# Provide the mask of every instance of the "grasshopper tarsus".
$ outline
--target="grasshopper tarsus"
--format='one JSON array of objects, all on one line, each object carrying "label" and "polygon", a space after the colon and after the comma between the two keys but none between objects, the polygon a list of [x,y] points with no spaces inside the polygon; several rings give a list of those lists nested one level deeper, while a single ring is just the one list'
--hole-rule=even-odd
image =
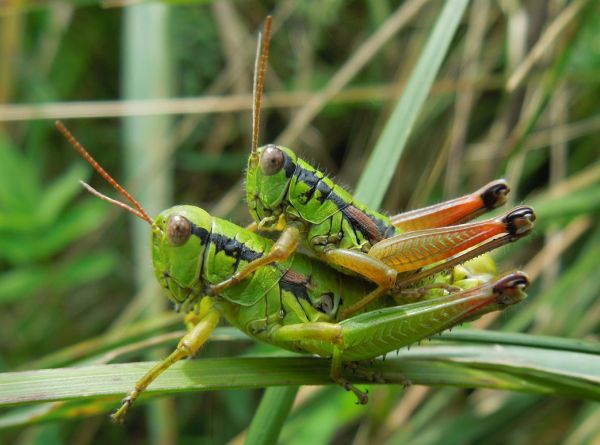
[{"label": "grasshopper tarsus", "polygon": [[369,399],[368,395],[368,391],[362,391],[355,386],[349,382],[345,380],[339,382],[347,391],[351,392],[355,395],[357,400],[356,403],[358,405],[366,405]]},{"label": "grasshopper tarsus", "polygon": [[510,235],[517,238],[527,235],[533,230],[533,224],[536,219],[536,216],[533,209],[527,206],[522,206],[514,209],[503,217],[503,221],[506,225]]},{"label": "grasshopper tarsus", "polygon": [[492,210],[502,205],[506,202],[507,196],[510,191],[510,189],[507,183],[504,179],[499,179],[488,184],[481,189],[480,195],[483,202],[487,210]]},{"label": "grasshopper tarsus", "polygon": [[109,416],[112,422],[116,424],[123,425],[125,422],[126,415],[130,407],[132,406],[133,402],[131,394],[121,400],[121,406],[113,413]]}]

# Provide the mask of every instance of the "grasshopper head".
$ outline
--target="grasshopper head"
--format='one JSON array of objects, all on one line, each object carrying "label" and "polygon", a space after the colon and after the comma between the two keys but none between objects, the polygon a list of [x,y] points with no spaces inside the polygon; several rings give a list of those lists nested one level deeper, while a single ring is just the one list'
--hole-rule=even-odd
[{"label": "grasshopper head", "polygon": [[156,276],[161,286],[166,290],[171,301],[180,309],[187,310],[202,296],[203,285],[200,281],[200,273],[205,246],[211,230],[211,218],[209,214],[200,208],[189,206],[176,206],[164,211],[155,219],[152,232],[152,258]]},{"label": "grasshopper head", "polygon": [[[270,218],[276,223],[276,217],[284,211],[288,203],[286,199],[288,188],[296,168],[297,157],[294,152],[284,147],[270,144],[263,147],[258,148],[255,156],[250,156],[246,177],[246,194],[250,212],[255,221],[260,222],[265,218]],[[264,228],[268,228],[270,224],[266,224]]]},{"label": "grasshopper head", "polygon": [[57,120],[56,127],[90,165],[133,205],[132,206],[109,197],[101,193],[82,181],[81,184],[91,193],[101,199],[126,210],[149,224],[152,230],[152,257],[156,275],[161,286],[167,290],[170,299],[175,303],[178,308],[188,309],[202,295],[203,285],[200,281],[200,271],[205,245],[211,230],[212,218],[204,210],[191,206],[179,206],[163,211],[154,221],[147,213],[137,200],[128,192],[109,174],[98,163],[61,122]]}]

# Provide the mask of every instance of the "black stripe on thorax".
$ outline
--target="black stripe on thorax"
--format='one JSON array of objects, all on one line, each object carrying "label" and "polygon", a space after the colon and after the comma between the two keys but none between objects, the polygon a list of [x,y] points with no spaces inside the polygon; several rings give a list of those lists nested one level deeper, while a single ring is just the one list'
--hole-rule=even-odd
[{"label": "black stripe on thorax", "polygon": [[325,177],[319,177],[315,171],[308,170],[303,168],[298,165],[295,174],[297,177],[297,181],[306,183],[310,188],[303,196],[305,203],[312,199],[317,190],[321,193],[317,196],[317,200],[322,204],[327,200],[331,201],[341,210],[349,204],[336,194],[333,190],[326,182],[322,180]]},{"label": "black stripe on thorax", "polygon": [[[354,206],[350,211],[351,204],[342,199],[328,184],[319,177],[315,171],[308,170],[303,168],[298,165],[295,172],[298,182],[305,182],[310,188],[303,196],[305,203],[312,199],[317,189],[320,193],[316,198],[322,203],[328,200],[334,203],[337,208],[341,210],[346,218],[355,229],[359,230],[364,237],[372,243],[391,236],[395,234],[395,228],[376,217]],[[361,212],[366,218],[356,218],[356,212]],[[370,226],[366,228],[366,223]],[[371,222],[364,221],[367,219]]]},{"label": "black stripe on thorax", "polygon": [[210,242],[215,245],[216,252],[223,251],[228,256],[248,262],[253,261],[263,256],[262,252],[258,252],[248,247],[243,243],[233,238],[228,237],[224,235],[212,233],[210,237]]},{"label": "black stripe on thorax", "polygon": [[205,245],[210,235],[210,232],[202,227],[200,227],[192,223],[191,224],[192,228],[191,230],[193,235],[194,235],[199,238],[202,245]]},{"label": "black stripe on thorax", "polygon": [[316,190],[317,185],[320,181],[316,174],[314,172],[304,169],[298,165],[296,169],[295,174],[297,178],[297,183],[305,183],[309,186],[309,190],[302,195],[303,203],[308,203],[313,197]]},{"label": "black stripe on thorax", "polygon": [[263,256],[263,252],[258,252],[250,248],[243,243],[233,238],[220,234],[213,233],[201,227],[192,224],[192,233],[199,238],[203,245],[214,244],[216,252],[223,251],[228,256],[248,262],[252,261]]}]

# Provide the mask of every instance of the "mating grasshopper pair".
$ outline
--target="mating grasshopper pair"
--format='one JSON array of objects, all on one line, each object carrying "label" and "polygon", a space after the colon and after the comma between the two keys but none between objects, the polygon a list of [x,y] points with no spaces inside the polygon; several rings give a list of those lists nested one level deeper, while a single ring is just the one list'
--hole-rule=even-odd
[{"label": "mating grasshopper pair", "polygon": [[[518,208],[497,219],[468,224],[459,224],[501,204],[508,189],[501,180],[477,193],[433,207],[389,218],[362,205],[320,173],[287,149],[270,145],[257,150],[258,120],[270,21],[267,21],[262,58],[255,90],[253,150],[249,161],[247,193],[251,212],[260,229],[285,229],[276,243],[230,222],[213,217],[200,208],[189,206],[175,206],[152,219],[137,202],[100,167],[61,123],[57,127],[90,164],[110,182],[135,208],[102,195],[87,185],[88,190],[103,199],[125,208],[150,224],[152,236],[152,258],[157,279],[172,301],[188,314],[186,320],[189,330],[172,354],[157,364],[139,381],[112,418],[121,422],[128,409],[146,387],[173,363],[197,352],[210,336],[222,316],[249,336],[289,350],[312,353],[332,358],[331,379],[357,394],[361,403],[366,403],[366,395],[353,386],[343,375],[342,362],[367,360],[431,336],[455,325],[522,301],[528,280],[521,271],[494,278],[495,269],[480,258],[452,270],[453,266],[530,233],[534,218],[533,211],[527,207]],[[294,252],[301,237],[316,255],[342,271],[331,269],[316,259]],[[416,294],[420,301],[399,305],[407,296]],[[436,280],[423,286],[423,279],[434,275]],[[343,273],[350,271],[369,280]]]}]

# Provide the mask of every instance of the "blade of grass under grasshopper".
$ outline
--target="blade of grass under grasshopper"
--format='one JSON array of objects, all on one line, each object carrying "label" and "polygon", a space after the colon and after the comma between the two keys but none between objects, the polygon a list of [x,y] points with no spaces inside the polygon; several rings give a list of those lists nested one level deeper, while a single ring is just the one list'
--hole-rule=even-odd
[{"label": "blade of grass under grasshopper", "polygon": [[375,209],[379,207],[395,171],[396,167],[407,141],[411,130],[417,119],[453,38],[467,4],[467,0],[457,0],[446,2],[421,55],[408,81],[405,91],[390,117],[372,153],[356,189],[356,197]]},{"label": "blade of grass under grasshopper", "polygon": [[[375,361],[371,369],[380,373],[387,383],[402,383],[407,376],[414,384],[435,385],[447,385],[459,387],[482,387],[543,394],[561,395],[579,399],[600,400],[600,355],[518,346],[459,345],[455,346],[427,346],[399,352],[398,358]],[[148,396],[187,391],[199,391],[307,384],[312,385],[332,384],[329,375],[329,360],[309,357],[247,358],[208,359],[178,363],[163,374],[147,392]],[[24,403],[105,397],[119,398],[148,367],[149,362],[6,373],[0,374],[0,407]],[[353,382],[361,383],[369,382],[365,377],[352,375]]]}]

